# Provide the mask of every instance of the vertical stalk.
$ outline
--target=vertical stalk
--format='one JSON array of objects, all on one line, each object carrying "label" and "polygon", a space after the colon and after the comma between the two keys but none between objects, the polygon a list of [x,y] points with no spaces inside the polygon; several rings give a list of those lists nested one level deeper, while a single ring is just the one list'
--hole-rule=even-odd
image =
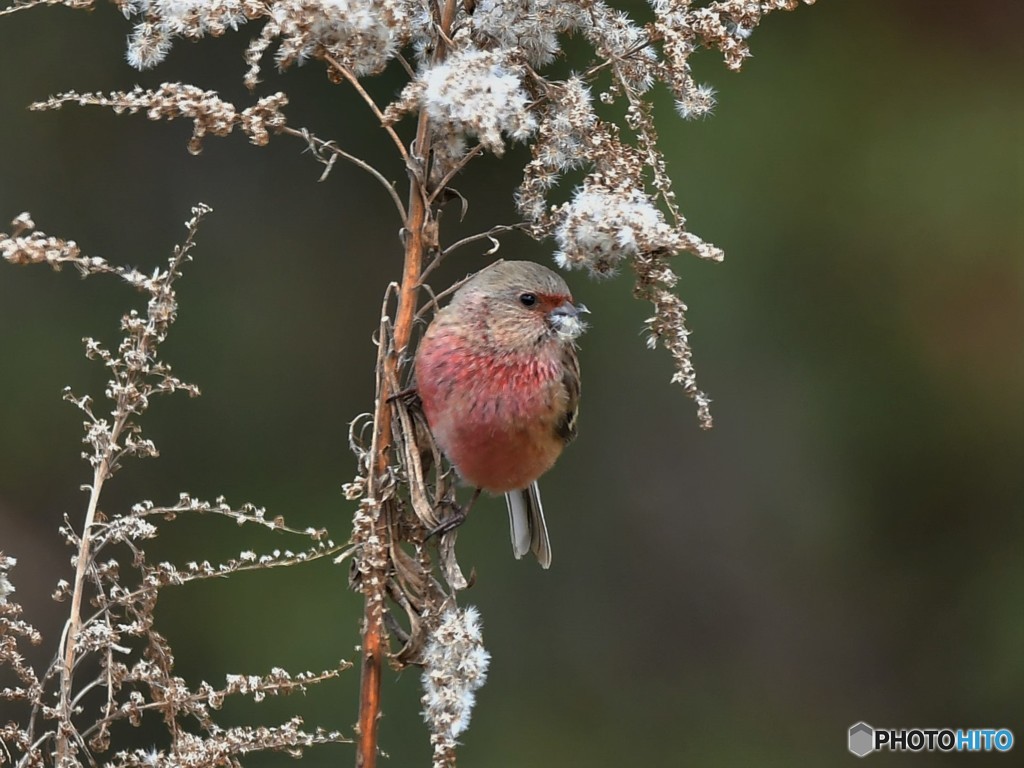
[{"label": "vertical stalk", "polygon": [[84,593],[86,576],[91,556],[91,530],[94,524],[98,508],[98,503],[104,482],[108,475],[113,448],[116,444],[127,418],[125,414],[116,419],[111,431],[109,447],[101,460],[95,467],[85,519],[82,529],[76,561],[76,570],[72,593],[70,613],[62,637],[62,664],[60,674],[60,724],[57,729],[55,765],[60,766],[68,755],[68,742],[71,732],[73,676],[78,634],[81,628],[81,606]]},{"label": "vertical stalk", "polygon": [[[419,167],[410,169],[410,187],[403,272],[394,327],[394,346],[384,359],[385,372],[381,379],[382,389],[378,394],[374,419],[376,442],[379,447],[374,470],[380,476],[385,472],[390,460],[391,411],[386,402],[393,393],[387,390],[388,382],[397,381],[399,361],[410,340],[416,308],[418,291],[427,243],[425,231],[429,215],[426,202],[425,180],[429,149],[429,131],[426,114],[420,114],[413,156],[418,159]],[[367,593],[364,609],[360,695],[356,768],[375,768],[378,749],[378,725],[380,713],[380,692],[384,650],[382,639],[383,625],[383,607],[381,601],[374,599]],[[379,541],[386,542],[389,534],[387,517],[382,504],[377,504],[376,531]],[[378,584],[387,578],[387,574],[381,574]],[[369,589],[379,588],[370,582]]]},{"label": "vertical stalk", "polygon": [[[427,248],[435,241],[426,234],[432,218],[429,208],[427,182],[429,175],[431,137],[428,116],[420,111],[412,154],[413,166],[408,169],[410,178],[408,213],[404,228],[405,238],[404,263],[394,327],[394,346],[384,359],[385,370],[376,404],[374,420],[375,443],[378,447],[374,470],[381,477],[386,470],[390,460],[391,410],[388,406],[388,398],[395,393],[388,390],[389,382],[398,381],[399,361],[410,341],[416,311],[418,292]],[[385,650],[383,642],[383,604],[370,593],[386,580],[388,574],[378,574],[378,586],[370,579],[365,593],[356,768],[375,768],[378,754],[378,732],[382,667]],[[440,21],[442,35],[434,61],[442,61],[447,51],[444,39],[448,37],[456,10],[455,0],[444,0]],[[387,515],[378,498],[375,528],[379,540],[387,543],[389,534]]]}]

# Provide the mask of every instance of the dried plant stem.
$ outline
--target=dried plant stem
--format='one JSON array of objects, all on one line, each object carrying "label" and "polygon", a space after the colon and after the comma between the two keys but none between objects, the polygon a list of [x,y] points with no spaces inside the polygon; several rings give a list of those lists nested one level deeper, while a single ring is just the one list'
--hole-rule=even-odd
[{"label": "dried plant stem", "polygon": [[[110,446],[95,467],[86,514],[82,530],[76,561],[76,569],[71,601],[71,609],[63,634],[63,661],[60,674],[60,706],[62,722],[71,723],[73,704],[71,699],[77,640],[77,636],[81,627],[81,607],[86,581],[86,575],[91,560],[90,553],[92,541],[91,531],[95,521],[100,496],[105,480],[109,475],[111,447],[116,445],[129,415],[125,410],[115,421],[111,431]],[[68,755],[70,733],[65,729],[57,729],[56,764],[61,766]]]},{"label": "dried plant stem", "polygon": [[519,224],[514,224],[510,225],[497,225],[486,231],[465,237],[446,247],[440,254],[441,258],[446,257],[456,250],[466,245],[485,239],[492,240],[492,249],[487,255],[495,252],[500,244],[494,236],[503,232],[520,231],[524,229],[523,225]]},{"label": "dried plant stem", "polygon": [[296,129],[285,126],[278,129],[282,133],[303,139],[311,149],[326,167],[320,181],[325,180],[333,165],[332,159],[322,159],[322,152],[331,152],[334,158],[340,157],[371,174],[387,191],[403,221],[407,215],[404,207],[393,185],[372,165],[337,147],[333,141],[325,141],[313,135],[306,129]]},{"label": "dried plant stem", "polygon": [[[403,273],[399,294],[394,333],[394,347],[384,358],[385,373],[381,380],[386,388],[389,382],[398,380],[399,360],[411,337],[424,254],[427,246],[425,232],[428,215],[422,168],[426,166],[429,143],[429,131],[426,114],[420,116],[414,151],[419,155],[419,169],[410,168],[410,187]],[[372,768],[376,765],[378,724],[380,709],[380,691],[383,656],[383,604],[367,595],[364,612],[359,719],[359,733],[356,758],[356,768]],[[378,396],[374,420],[375,442],[378,447],[375,472],[383,475],[390,461],[391,410],[387,404],[390,393],[382,390]],[[378,505],[376,531],[380,541],[388,541],[388,522],[382,506]]]},{"label": "dried plant stem", "polygon": [[394,143],[400,155],[408,166],[411,162],[402,140],[391,126],[374,100],[365,89],[357,77],[345,66],[326,53],[324,58],[356,91],[377,118]]},{"label": "dried plant stem", "polygon": [[[384,650],[382,637],[383,631],[383,603],[367,594],[364,612],[358,739],[356,761],[357,768],[372,768],[376,765],[378,724],[380,711],[380,692]],[[424,249],[423,226],[426,220],[426,208],[420,180],[411,174],[409,210],[403,277],[399,292],[399,301],[394,334],[395,346],[384,358],[385,374],[381,379],[383,386],[388,387],[387,382],[397,380],[398,363],[401,352],[407,346],[411,333]],[[378,395],[374,423],[378,449],[375,472],[383,475],[389,463],[391,424],[391,410],[387,404],[390,393],[382,390]],[[380,541],[388,541],[388,520],[381,503],[377,507],[376,532]]]},{"label": "dried plant stem", "polygon": [[[413,146],[413,158],[406,157],[410,180],[408,211],[404,229],[405,237],[404,263],[394,327],[394,346],[384,358],[383,388],[398,380],[399,364],[410,339],[416,315],[417,300],[426,252],[430,248],[436,248],[436,236],[431,238],[427,233],[433,230],[430,213],[431,196],[426,186],[430,158],[431,134],[428,116],[424,110],[418,116],[416,137]],[[372,599],[368,593],[364,610],[358,742],[356,756],[356,768],[375,768],[378,749],[378,724],[380,712],[380,692],[384,650],[383,637],[383,607],[381,601]],[[375,471],[382,475],[390,464],[391,409],[386,405],[391,394],[398,394],[384,390],[378,393],[374,421],[374,442],[379,449],[375,459]],[[455,0],[446,0],[442,15],[441,32],[447,35],[455,14]],[[377,508],[376,532],[381,541],[388,541],[388,521],[382,505]],[[443,59],[444,51],[438,50],[438,59]]]}]

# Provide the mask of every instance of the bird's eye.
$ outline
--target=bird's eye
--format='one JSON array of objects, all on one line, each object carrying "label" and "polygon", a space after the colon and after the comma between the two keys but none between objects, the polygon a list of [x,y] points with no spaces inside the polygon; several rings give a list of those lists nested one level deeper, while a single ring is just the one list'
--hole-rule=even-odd
[{"label": "bird's eye", "polygon": [[526,307],[531,307],[536,304],[537,298],[535,294],[529,293],[524,293],[519,296],[519,300],[522,305]]}]

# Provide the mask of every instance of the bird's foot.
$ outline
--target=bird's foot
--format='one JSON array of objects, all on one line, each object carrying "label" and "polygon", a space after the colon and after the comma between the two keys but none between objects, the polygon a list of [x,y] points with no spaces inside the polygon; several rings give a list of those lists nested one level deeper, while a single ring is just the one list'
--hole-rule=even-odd
[{"label": "bird's foot", "polygon": [[438,525],[429,531],[427,538],[438,536],[448,533],[457,528],[467,519],[467,515],[460,509],[456,509],[443,521]]},{"label": "bird's foot", "polygon": [[474,493],[469,502],[464,508],[457,505],[452,505],[452,511],[443,521],[429,532],[427,538],[430,538],[436,535],[439,536],[454,530],[464,523],[467,518],[472,507],[481,494],[481,489],[477,488]]}]

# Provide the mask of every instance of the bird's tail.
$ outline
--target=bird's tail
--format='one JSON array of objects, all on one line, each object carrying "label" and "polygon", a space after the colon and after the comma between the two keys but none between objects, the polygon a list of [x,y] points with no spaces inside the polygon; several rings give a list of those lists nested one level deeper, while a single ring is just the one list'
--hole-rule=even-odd
[{"label": "bird's tail", "polygon": [[551,549],[538,486],[535,481],[528,488],[509,492],[505,494],[509,515],[511,539],[514,555],[518,559],[532,550],[542,567],[548,569],[551,563]]}]

